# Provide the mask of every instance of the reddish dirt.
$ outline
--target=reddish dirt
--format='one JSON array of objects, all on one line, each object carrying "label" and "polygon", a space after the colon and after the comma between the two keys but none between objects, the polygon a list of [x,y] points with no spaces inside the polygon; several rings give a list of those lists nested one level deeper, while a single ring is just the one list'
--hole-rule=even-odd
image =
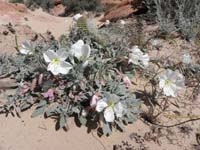
[{"label": "reddish dirt", "polygon": [[[0,52],[3,52],[1,53],[7,52],[11,53],[16,52],[15,48],[16,44],[15,40],[15,36],[17,36],[19,47],[23,41],[27,39],[31,39],[36,34],[44,34],[48,31],[50,31],[57,40],[62,34],[67,34],[70,27],[71,27],[72,23],[72,18],[68,17],[62,17],[53,16],[44,12],[40,9],[33,11],[28,10],[23,4],[12,4],[4,1],[0,1],[0,16],[1,14],[0,21]],[[11,23],[13,28],[15,31],[14,33],[10,32],[6,25],[10,24],[8,23]]]},{"label": "reddish dirt", "polygon": [[123,0],[119,1],[111,0],[109,1],[102,1],[102,5],[103,3],[106,7],[106,11],[104,17],[100,20],[103,21],[109,20],[111,21],[115,21],[119,19],[125,18],[129,16],[135,12],[139,11],[138,10],[143,8],[142,6],[141,8],[142,1],[140,0]]}]

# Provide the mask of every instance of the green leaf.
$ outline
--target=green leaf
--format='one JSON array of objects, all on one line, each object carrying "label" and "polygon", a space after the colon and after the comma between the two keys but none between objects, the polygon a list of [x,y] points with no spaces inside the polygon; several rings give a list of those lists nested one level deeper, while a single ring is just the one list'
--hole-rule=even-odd
[{"label": "green leaf", "polygon": [[111,135],[112,131],[109,123],[105,122],[104,121],[103,128],[103,134],[105,135],[109,135],[107,136]]},{"label": "green leaf", "polygon": [[42,114],[44,114],[45,111],[47,106],[45,105],[41,107],[35,109],[32,114],[31,117],[35,117],[38,116]]},{"label": "green leaf", "polygon": [[81,116],[79,116],[79,120],[82,125],[86,125],[87,121],[87,119],[85,117]]},{"label": "green leaf", "polygon": [[46,100],[41,100],[39,104],[38,103],[37,108],[45,106],[47,104]]},{"label": "green leaf", "polygon": [[67,117],[62,113],[61,112],[59,119],[59,128],[61,128],[65,127],[66,122],[67,118],[66,120]]},{"label": "green leaf", "polygon": [[40,102],[37,106],[36,108],[33,112],[31,116],[31,117],[35,117],[41,115],[42,113],[43,115],[47,107],[47,102],[44,100],[40,101]]},{"label": "green leaf", "polygon": [[120,121],[115,120],[115,124],[116,123],[118,128],[124,132],[125,130],[123,123]]},{"label": "green leaf", "polygon": [[72,110],[73,113],[80,114],[80,111],[78,107],[73,107]]},{"label": "green leaf", "polygon": [[20,106],[20,108],[22,111],[31,107],[31,104],[26,102],[24,104],[23,102]]},{"label": "green leaf", "polygon": [[56,112],[58,105],[55,105],[51,106],[51,107],[47,109],[45,113],[46,117],[49,117],[56,113]]},{"label": "green leaf", "polygon": [[53,81],[51,80],[47,80],[49,81],[44,82],[42,87],[44,91],[46,91],[53,86]]}]

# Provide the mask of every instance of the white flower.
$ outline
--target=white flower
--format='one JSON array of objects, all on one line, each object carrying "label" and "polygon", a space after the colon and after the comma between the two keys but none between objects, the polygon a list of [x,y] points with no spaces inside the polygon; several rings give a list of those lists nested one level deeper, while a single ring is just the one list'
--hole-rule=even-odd
[{"label": "white flower", "polygon": [[190,64],[192,62],[192,58],[191,58],[190,54],[184,54],[182,57],[182,62],[186,64]]},{"label": "white flower", "polygon": [[127,24],[126,23],[124,20],[120,20],[120,24],[123,25]]},{"label": "white flower", "polygon": [[104,114],[104,117],[107,122],[113,122],[115,119],[115,115],[118,118],[122,117],[124,113],[124,111],[125,111],[123,106],[121,102],[118,101],[118,97],[115,95],[111,95],[106,98],[102,99],[97,102],[96,111],[98,112],[102,112],[103,110]]},{"label": "white flower", "polygon": [[158,39],[153,39],[151,42],[151,43],[153,46],[157,46],[162,42]]},{"label": "white flower", "polygon": [[73,18],[76,22],[77,21],[84,15],[78,14],[77,14],[73,16]]},{"label": "white flower", "polygon": [[64,60],[67,58],[67,53],[62,49],[58,50],[56,54],[53,50],[48,50],[47,52],[43,53],[43,56],[46,62],[49,63],[47,70],[52,72],[54,75],[58,75],[59,73],[64,74],[68,74],[68,72],[72,69],[72,65]]},{"label": "white flower", "polygon": [[83,109],[81,113],[82,116],[85,117],[88,115],[88,111],[85,109]]},{"label": "white flower", "polygon": [[177,95],[177,90],[178,90],[184,87],[185,83],[185,79],[183,75],[179,73],[179,71],[178,70],[174,71],[173,71],[169,69],[165,70],[159,77],[159,88],[162,89],[163,89],[164,94],[167,96],[171,96],[176,97]]},{"label": "white flower", "polygon": [[108,26],[110,24],[110,20],[106,20],[105,25]]},{"label": "white flower", "polygon": [[131,50],[131,52],[129,56],[129,63],[132,63],[136,65],[141,65],[141,64],[145,66],[145,67],[148,66],[149,58],[148,54],[144,54],[138,47],[139,46],[134,46]]},{"label": "white flower", "polygon": [[32,41],[27,40],[22,43],[22,48],[19,50],[21,54],[29,55],[33,54],[34,49],[35,47]]},{"label": "white flower", "polygon": [[78,59],[84,62],[83,66],[86,66],[88,63],[87,59],[89,58],[91,51],[91,49],[89,45],[88,44],[84,44],[83,40],[78,40],[76,43],[71,46],[71,48],[70,53]]}]

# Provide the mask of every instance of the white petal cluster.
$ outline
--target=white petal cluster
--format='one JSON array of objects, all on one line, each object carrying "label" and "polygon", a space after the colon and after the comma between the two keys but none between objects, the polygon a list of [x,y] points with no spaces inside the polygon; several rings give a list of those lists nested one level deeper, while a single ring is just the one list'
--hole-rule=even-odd
[{"label": "white petal cluster", "polygon": [[183,75],[179,73],[179,71],[178,70],[174,71],[173,71],[169,69],[165,70],[159,77],[159,88],[162,89],[163,89],[163,91],[166,96],[170,96],[175,97],[177,96],[177,90],[178,90],[184,87],[185,83],[185,79]]},{"label": "white petal cluster", "polygon": [[33,52],[35,47],[32,41],[27,40],[22,43],[22,47],[19,51],[20,53],[25,55],[29,55],[33,54]]},{"label": "white petal cluster", "polygon": [[106,20],[105,25],[108,26],[110,24],[110,20]]},{"label": "white petal cluster", "polygon": [[123,25],[127,24],[126,23],[124,20],[120,20],[120,24]]},{"label": "white petal cluster", "polygon": [[96,111],[98,112],[102,112],[104,113],[104,117],[107,122],[113,122],[115,119],[115,117],[119,118],[123,116],[124,112],[125,111],[123,106],[121,102],[117,101],[115,98],[115,96],[110,96],[110,98],[105,98],[98,101],[96,107]]},{"label": "white petal cluster", "polygon": [[88,58],[90,57],[91,49],[89,45],[88,44],[84,44],[84,41],[82,40],[78,40],[76,43],[71,46],[71,48],[70,52],[72,56],[74,56],[79,60],[85,63],[82,65],[86,66],[88,63]]},{"label": "white petal cluster", "polygon": [[61,49],[56,52],[55,52],[52,50],[48,50],[47,52],[43,53],[43,56],[45,60],[48,64],[47,70],[52,72],[54,75],[58,75],[59,73],[62,74],[68,74],[71,69],[72,69],[72,65],[69,63],[65,61],[67,57],[67,53],[62,49]]},{"label": "white petal cluster", "polygon": [[190,54],[186,53],[187,54],[183,54],[182,58],[182,62],[186,64],[190,64],[192,62],[192,58],[191,58]]},{"label": "white petal cluster", "polygon": [[132,63],[136,65],[142,65],[146,67],[148,66],[149,60],[149,56],[148,54],[144,54],[138,47],[139,46],[135,46],[131,49],[131,53],[129,55],[129,63]]},{"label": "white petal cluster", "polygon": [[84,15],[78,14],[77,14],[73,16],[73,20],[77,21]]}]

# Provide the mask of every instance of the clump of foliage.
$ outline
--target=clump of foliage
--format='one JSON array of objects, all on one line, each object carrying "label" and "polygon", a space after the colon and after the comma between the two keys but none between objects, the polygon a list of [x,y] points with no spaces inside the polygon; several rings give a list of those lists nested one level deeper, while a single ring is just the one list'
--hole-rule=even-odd
[{"label": "clump of foliage", "polygon": [[25,1],[23,0],[11,0],[8,2],[15,3],[23,3]]},{"label": "clump of foliage", "polygon": [[24,1],[24,2],[27,7],[32,7],[30,6],[37,7],[39,7],[37,6],[44,8],[42,9],[48,10],[49,8],[53,8],[55,5],[55,0],[28,0]]},{"label": "clump of foliage", "polygon": [[198,0],[164,0],[166,1],[160,0],[146,0],[146,3],[149,8],[150,14],[155,14],[157,19],[157,22],[160,28],[163,32],[169,33],[173,31],[177,31],[181,32],[183,36],[189,39],[195,37],[198,32],[200,31],[200,27],[199,23],[200,21],[199,15],[200,17],[200,1]]},{"label": "clump of foliage", "polygon": [[113,44],[102,40],[94,34],[87,24],[78,24],[74,27],[68,37],[64,36],[59,40],[49,43],[39,42],[35,43],[31,41],[24,42],[16,57],[8,56],[0,56],[0,75],[8,74],[20,84],[13,95],[8,95],[8,100],[4,103],[0,105],[0,113],[15,113],[20,116],[21,112],[26,110],[33,106],[35,107],[32,117],[43,115],[46,117],[52,117],[57,119],[57,128],[65,128],[67,121],[69,117],[74,117],[78,120],[80,124],[85,125],[90,128],[91,123],[99,127],[100,134],[109,135],[112,133],[113,128],[123,131],[126,124],[134,122],[137,118],[137,115],[140,111],[140,107],[141,101],[135,97],[134,91],[130,91],[129,87],[131,83],[128,79],[133,77],[136,70],[141,66],[129,63],[129,55],[130,51],[116,43]]},{"label": "clump of foliage", "polygon": [[67,6],[67,9],[71,12],[77,12],[85,10],[88,11],[97,11],[102,9],[102,8],[100,0],[75,0],[71,1],[73,0],[63,0],[63,4]]},{"label": "clump of foliage", "polygon": [[[102,10],[102,6],[100,0],[68,0],[62,0],[62,4],[67,7],[66,12],[67,13],[74,13],[86,10],[87,11],[98,11]],[[55,5],[55,0],[23,0],[10,0],[10,2],[15,3],[23,3],[28,7],[35,8],[40,7],[44,9],[44,10],[48,10],[49,8],[53,8]]]}]

